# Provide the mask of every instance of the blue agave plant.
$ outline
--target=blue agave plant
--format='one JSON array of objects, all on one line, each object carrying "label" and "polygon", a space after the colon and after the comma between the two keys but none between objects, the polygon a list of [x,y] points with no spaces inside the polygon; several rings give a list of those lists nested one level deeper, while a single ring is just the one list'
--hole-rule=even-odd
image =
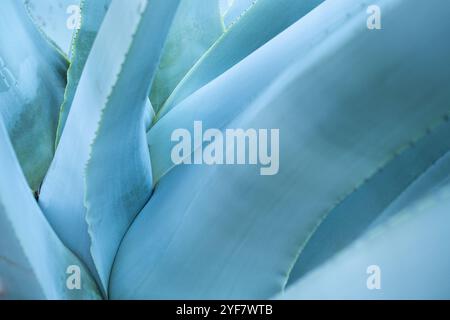
[{"label": "blue agave plant", "polygon": [[[13,299],[154,299],[282,298],[450,298],[450,213],[450,60],[450,2],[439,0],[254,0],[82,0],[3,0],[0,7],[0,298]],[[194,136],[195,123],[219,133],[231,128],[279,130],[279,169],[273,175],[260,175],[253,165],[187,165],[173,162],[173,133],[181,128]],[[369,29],[370,8],[375,8],[382,25]],[[198,141],[184,159],[214,142]],[[371,273],[379,274],[375,287],[370,287]]]}]

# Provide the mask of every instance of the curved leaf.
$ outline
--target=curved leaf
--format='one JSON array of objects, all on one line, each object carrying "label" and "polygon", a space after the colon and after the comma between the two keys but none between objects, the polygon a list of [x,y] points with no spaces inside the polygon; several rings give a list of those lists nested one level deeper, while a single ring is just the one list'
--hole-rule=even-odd
[{"label": "curved leaf", "polygon": [[[145,143],[144,115],[151,83],[173,15],[179,1],[132,0],[127,2],[115,0],[111,4],[91,50],[78,86],[63,134],[54,159],[43,185],[40,200],[40,204],[48,219],[66,244],[86,261],[92,272],[97,271],[105,292],[107,288],[110,267],[118,245],[130,222],[146,203],[151,193],[152,183],[148,147]],[[125,26],[116,22],[120,20],[126,21]]]},{"label": "curved leaf", "polygon": [[159,110],[162,105],[177,85],[196,62],[224,32],[219,7],[218,1],[204,0],[182,0],[173,22],[168,37],[153,85],[150,98],[155,110]]},{"label": "curved leaf", "polygon": [[433,192],[445,183],[447,183],[450,175],[450,154],[448,154],[441,159],[429,170],[418,179],[412,186],[407,189],[387,208],[384,211],[372,224],[372,228],[382,224],[390,219],[416,200],[424,197],[428,194]]},{"label": "curved leaf", "polygon": [[200,59],[177,86],[158,113],[158,119],[162,117],[181,101],[200,88],[226,71],[301,18],[322,2],[324,0],[280,0],[276,1],[270,0],[258,0],[246,13],[239,21],[226,31]]},{"label": "curved leaf", "polygon": [[[442,125],[428,134],[407,150],[398,156],[331,211],[315,232],[301,253],[290,275],[288,285],[294,282],[348,246],[361,235],[371,229],[376,222],[386,215],[384,211],[402,198],[405,189],[412,183],[418,179],[421,175],[450,149],[450,122],[446,122]],[[397,205],[390,213],[400,211]]]},{"label": "curved leaf", "polygon": [[[86,193],[85,200],[87,211],[86,219],[88,223],[92,243],[91,253],[106,289],[110,272],[120,241],[133,220],[149,200],[153,187],[152,172],[146,136],[146,124],[144,118],[150,108],[147,97],[150,90],[150,86],[171,21],[178,5],[178,1],[150,1],[143,13],[139,28],[134,36],[133,43],[129,50],[119,78],[103,112],[86,170]],[[129,88],[132,82],[139,83],[134,87]]]},{"label": "curved leaf", "polygon": [[24,2],[33,20],[38,27],[64,54],[69,55],[72,39],[77,27],[80,0],[19,0]]},{"label": "curved leaf", "polygon": [[67,75],[67,85],[64,97],[64,101],[61,107],[56,140],[56,145],[58,144],[68,116],[85,64],[99,29],[110,4],[112,0],[84,0],[82,3],[80,28],[76,33],[72,49],[71,63]]},{"label": "curved leaf", "polygon": [[0,11],[0,114],[3,118],[23,170],[32,189],[37,191],[48,168],[54,153],[54,144],[57,119],[64,92],[67,63],[45,40],[31,22],[21,1],[8,0],[1,2]]},{"label": "curved leaf", "polygon": [[[193,121],[201,119],[209,127],[221,128],[228,123],[261,95],[277,77],[308,53],[311,49],[311,45],[315,44],[318,38],[324,39],[324,29],[334,25],[341,20],[341,16],[329,10],[321,10],[321,14],[327,15],[312,14],[305,17],[274,39],[224,74],[194,94],[187,100],[177,105],[175,109],[157,122],[154,125],[148,133],[148,140],[151,153],[154,178],[156,182],[174,167],[171,157],[172,142],[171,137],[172,132],[179,128],[185,128],[192,131]],[[274,61],[273,56],[279,57]],[[322,29],[315,27],[322,25]]]},{"label": "curved leaf", "polygon": [[[203,121],[203,128],[234,129],[279,129],[280,172],[272,176],[260,176],[256,166],[234,166],[180,165],[169,171],[159,182],[150,201],[131,226],[120,246],[112,272],[110,294],[112,298],[167,298],[176,299],[267,298],[282,291],[299,250],[306,242],[320,221],[338,203],[402,151],[444,122],[450,111],[448,103],[450,95],[446,85],[449,81],[450,67],[446,62],[450,46],[439,38],[450,26],[447,16],[448,5],[437,0],[431,4],[418,1],[376,1],[383,9],[385,25],[389,32],[369,33],[366,28],[366,11],[361,0],[326,2],[301,21],[273,40],[281,54],[288,56],[287,52],[296,46],[289,40],[312,29],[319,33],[309,41],[301,42],[309,49],[298,53],[296,61],[262,94],[252,97],[243,86],[251,81],[262,84],[261,69],[276,75],[270,67],[281,64],[263,57],[271,50],[271,43],[251,55],[239,65],[201,89],[183,102],[149,131],[160,128],[159,144],[171,140],[172,129],[183,128],[192,131],[193,120]],[[411,33],[409,22],[412,13],[421,27]],[[323,24],[323,17],[330,17],[329,24]],[[258,68],[263,62],[268,68]],[[229,155],[235,150],[224,150]]]},{"label": "curved leaf", "polygon": [[[0,249],[0,280],[2,287],[1,299],[96,299],[100,298],[96,285],[80,261],[63,245],[45,219],[36,202],[21,171],[2,121],[0,119],[0,166],[1,170],[0,185],[0,232],[1,236]],[[81,290],[69,290],[65,283],[69,276],[66,272],[71,265],[80,268],[81,283]]]},{"label": "curved leaf", "polygon": [[[448,229],[450,222],[450,216],[448,212],[450,205],[450,153],[430,170],[434,181],[432,193],[425,193],[407,206],[393,218],[379,225],[371,232],[363,237],[340,254],[293,285],[279,298],[284,299],[442,299],[450,299],[450,285],[447,279],[450,266],[450,240]],[[380,290],[369,290],[367,284],[371,277],[367,272],[369,266],[379,266],[380,278]],[[422,189],[419,182],[419,186],[413,185],[409,190]]]}]

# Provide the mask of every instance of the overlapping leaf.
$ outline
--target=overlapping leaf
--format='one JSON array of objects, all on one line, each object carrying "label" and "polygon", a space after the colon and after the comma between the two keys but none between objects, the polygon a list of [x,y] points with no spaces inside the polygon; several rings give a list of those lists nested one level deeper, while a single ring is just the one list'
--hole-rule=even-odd
[{"label": "overlapping leaf", "polygon": [[[407,189],[402,197],[403,209],[394,217],[378,225],[374,230],[357,241],[343,252],[309,274],[303,279],[295,283],[279,298],[288,299],[450,299],[450,286],[447,280],[450,265],[448,231],[450,220],[448,209],[450,202],[450,154],[447,154],[420,179]],[[369,290],[371,282],[370,266],[375,266],[379,269],[372,276],[378,277],[380,286],[377,290]],[[395,210],[395,204],[387,210]]]},{"label": "overlapping leaf", "polygon": [[[152,172],[146,136],[146,125],[145,116],[150,109],[147,98],[150,87],[171,21],[178,5],[178,1],[150,1],[143,12],[143,16],[128,53],[118,80],[104,110],[92,150],[86,173],[86,192],[87,220],[92,241],[91,252],[105,287],[109,279],[109,275],[120,241],[134,218],[142,209],[150,197],[153,186]],[[134,82],[137,86],[129,87]]]},{"label": "overlapping leaf", "polygon": [[[437,0],[431,4],[420,1],[375,1],[383,10],[385,27],[389,32],[368,32],[366,25],[366,8],[362,0],[326,2],[305,18],[223,75],[213,81],[182,102],[150,130],[150,148],[157,179],[162,176],[151,200],[135,221],[121,244],[112,274],[110,294],[114,298],[267,298],[281,291],[298,254],[320,222],[336,205],[403,151],[445,122],[449,111],[448,101],[450,96],[445,84],[449,82],[450,68],[446,62],[450,46],[439,38],[450,26],[447,18],[448,4]],[[178,127],[192,131],[193,120],[202,120],[204,128],[254,128],[258,129],[275,128],[280,130],[280,164],[278,176],[259,176],[258,168],[251,166],[184,166],[170,167],[171,132]],[[410,18],[413,13],[418,27],[411,32]],[[270,82],[267,78],[277,79],[268,89]]]},{"label": "overlapping leaf", "polygon": [[[117,0],[112,2],[87,59],[54,160],[42,188],[40,204],[50,222],[66,244],[87,262],[92,272],[97,272],[104,289],[107,289],[110,268],[118,245],[128,225],[149,199],[152,187],[150,160],[145,136],[144,115],[151,83],[178,1],[145,1],[137,0],[124,2]],[[129,22],[124,26],[116,23],[123,18]]]},{"label": "overlapping leaf", "polygon": [[171,28],[158,70],[156,74],[151,93],[151,99],[154,109],[158,111],[177,85],[198,60],[213,44],[222,34],[224,31],[220,14],[218,1],[204,0],[183,0],[181,3]]},{"label": "overlapping leaf", "polygon": [[68,70],[67,79],[67,85],[58,123],[57,138],[56,144],[58,144],[60,138],[66,122],[84,67],[89,54],[107,10],[112,0],[84,0],[80,9],[81,18],[79,29],[76,33],[72,49],[71,65]]},{"label": "overlapping leaf", "polygon": [[[8,0],[0,6],[0,260],[0,298],[100,299],[94,276],[104,295],[116,298],[325,298],[449,298],[450,287],[443,281],[450,266],[447,211],[450,201],[450,124],[449,120],[450,46],[442,37],[450,31],[450,5],[440,0],[374,0],[383,11],[382,30],[372,31],[366,28],[367,4],[364,0],[333,1],[303,0],[214,1],[108,0],[84,0],[82,23],[69,56],[72,60],[64,102],[59,116],[68,61],[45,39],[44,34],[67,54],[72,32],[66,25],[68,0],[48,1],[25,0],[27,8],[42,34],[32,25],[22,1]],[[171,157],[174,130],[185,129],[193,136],[194,121],[202,121],[202,128],[225,134],[226,129],[279,130],[279,139],[268,142],[272,163],[256,165],[176,165]],[[225,159],[235,157],[231,141],[194,139],[186,157],[197,156],[212,146],[223,148]],[[382,290],[367,290],[367,267],[374,264],[382,268]],[[66,285],[67,266],[81,267],[82,290],[69,290]],[[19,162],[32,189],[37,191],[54,154],[55,138],[58,149],[41,191],[39,208],[21,171]],[[272,166],[271,176],[261,176],[261,167]],[[64,243],[87,264],[87,268],[65,247]]]},{"label": "overlapping leaf", "polygon": [[[94,282],[83,265],[61,242],[48,223],[37,205],[22,173],[2,121],[0,118],[0,232],[1,236],[0,247],[0,280],[2,287],[1,299],[96,299],[101,298]],[[66,272],[71,265],[80,269],[80,290],[71,290],[66,284],[69,276]]]},{"label": "overlapping leaf", "polygon": [[158,120],[169,111],[178,103],[200,88],[226,71],[281,32],[305,15],[323,1],[321,0],[304,0],[300,1],[284,0],[275,1],[269,0],[258,0],[245,14],[241,19],[224,33],[204,55],[196,63],[177,86],[165,103],[159,110]]},{"label": "overlapping leaf", "polygon": [[79,25],[79,20],[80,0],[20,0],[16,2],[25,2],[26,5],[33,20],[42,32],[65,54],[69,56],[73,36]]},{"label": "overlapping leaf", "polygon": [[19,160],[32,190],[37,190],[49,166],[54,153],[54,143],[59,110],[63,97],[67,64],[63,56],[56,52],[42,36],[29,19],[22,1],[7,0],[2,2],[0,9],[0,114],[3,118]]},{"label": "overlapping leaf", "polygon": [[387,214],[385,210],[404,196],[404,190],[417,179],[433,164],[450,149],[450,122],[445,122],[408,149],[400,154],[392,161],[330,212],[327,217],[321,224],[300,254],[297,262],[290,274],[289,283],[293,283],[297,280],[323,263],[352,243],[361,235],[372,228],[374,224],[379,224],[379,220],[384,221],[389,216],[400,211],[400,207],[396,206],[388,212],[392,214]]}]

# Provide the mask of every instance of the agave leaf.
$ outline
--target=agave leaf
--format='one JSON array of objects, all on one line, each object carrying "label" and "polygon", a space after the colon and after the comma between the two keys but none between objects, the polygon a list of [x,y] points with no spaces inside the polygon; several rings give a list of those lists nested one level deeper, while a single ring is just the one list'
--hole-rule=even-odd
[{"label": "agave leaf", "polygon": [[245,12],[247,10],[255,3],[259,0],[234,0],[227,10],[226,11],[223,16],[224,23],[227,28],[228,28],[242,16]]},{"label": "agave leaf", "polygon": [[[344,251],[291,286],[278,298],[287,299],[446,299],[450,299],[450,285],[447,279],[450,266],[450,241],[448,231],[450,216],[448,212],[450,204],[450,154],[448,154],[405,192],[422,194],[392,218],[383,222]],[[369,276],[366,272],[371,265],[379,266],[381,285],[380,290],[368,290],[367,283]]]},{"label": "agave leaf", "polygon": [[112,0],[83,0],[81,8],[81,18],[80,27],[75,36],[72,48],[71,64],[68,70],[67,77],[67,85],[64,97],[64,101],[61,108],[56,139],[56,145],[58,144],[68,116],[75,94],[81,76],[87,59],[102,22]]},{"label": "agave leaf", "polygon": [[[91,270],[97,270],[103,289],[107,290],[110,267],[120,241],[130,222],[146,203],[151,193],[152,183],[149,154],[145,136],[144,115],[151,83],[173,15],[179,1],[125,1],[115,0],[111,4],[86,62],[56,154],[42,188],[40,203],[47,217],[64,242],[87,262]],[[127,21],[126,25],[117,25],[118,20]]]},{"label": "agave leaf", "polygon": [[[450,149],[450,123],[446,122],[431,132],[407,150],[398,156],[330,212],[326,218],[320,225],[300,254],[296,264],[290,274],[288,286],[342,250],[368,230],[372,229],[374,224],[380,224],[379,220],[386,221],[385,215],[389,216],[400,211],[401,207],[392,204],[397,202],[404,197],[404,190],[412,183],[421,177],[423,173]],[[389,206],[389,214],[385,212]]]},{"label": "agave leaf", "polygon": [[[178,1],[150,1],[144,12],[139,28],[134,37],[133,44],[128,53],[119,79],[103,113],[86,172],[86,192],[87,220],[92,241],[91,253],[106,289],[112,264],[120,242],[123,236],[134,218],[142,209],[149,199],[153,188],[152,172],[146,136],[146,122],[144,118],[150,108],[147,97],[149,93],[152,79],[158,63],[171,21],[178,5]],[[130,88],[129,84],[134,82],[140,84]]]},{"label": "agave leaf", "polygon": [[[157,114],[158,120],[181,101],[200,88],[226,71],[281,32],[305,15],[323,1],[321,0],[305,0],[301,1],[293,0],[281,0],[277,1],[269,0],[259,0],[246,13],[241,19],[224,33],[204,55],[196,63],[177,86]],[[270,21],[269,25],[266,21]]]},{"label": "agave leaf", "polygon": [[155,79],[153,85],[150,97],[155,110],[159,109],[177,85],[200,57],[205,53],[222,34],[224,30],[221,19],[218,1],[204,0],[183,0],[181,3],[173,22]]},{"label": "agave leaf", "polygon": [[[208,127],[220,128],[231,121],[250,104],[256,100],[259,95],[267,89],[272,82],[276,78],[309,52],[311,45],[317,42],[317,38],[323,38],[323,29],[334,25],[342,18],[329,10],[327,16],[311,15],[305,17],[286,31],[252,54],[252,58],[245,59],[236,66],[194,94],[188,99],[180,104],[171,112],[157,122],[148,133],[149,146],[152,157],[152,165],[155,183],[174,167],[171,157],[171,149],[174,145],[171,141],[171,135],[174,130],[181,128],[192,129],[192,125],[195,120],[203,120]],[[317,25],[323,25],[323,28],[316,28]],[[264,73],[259,72],[264,69]],[[277,59],[273,59],[276,55]]]},{"label": "agave leaf", "polygon": [[[96,285],[83,265],[62,243],[53,231],[40,210],[29,188],[23,175],[2,120],[0,118],[0,165],[1,169],[0,188],[0,233],[2,238],[0,244],[0,280],[3,292],[0,293],[0,299],[93,299],[100,298]],[[67,275],[66,271],[69,266],[76,266],[81,269],[81,290],[69,290],[66,284]]]},{"label": "agave leaf", "polygon": [[58,115],[64,92],[67,61],[49,45],[33,25],[26,12],[24,5],[21,1],[7,0],[2,2],[0,13],[0,114],[3,118],[19,160],[29,184],[33,190],[37,190],[49,166],[54,153],[54,142]]},{"label": "agave leaf", "polygon": [[371,227],[374,228],[388,221],[412,203],[417,199],[421,199],[435,191],[434,189],[439,189],[443,184],[447,183],[450,175],[450,154],[446,154],[446,156],[441,159],[430,169],[416,180],[413,185],[409,187],[385,209],[383,213],[372,223]]},{"label": "agave leaf", "polygon": [[77,27],[77,23],[79,16],[80,0],[21,0],[25,3],[30,14],[33,20],[40,30],[45,33],[49,40],[55,44],[65,55],[69,55],[72,39]]},{"label": "agave leaf", "polygon": [[[280,133],[280,166],[278,175],[260,177],[258,168],[251,166],[177,166],[160,180],[150,201],[133,223],[123,240],[116,258],[111,278],[110,295],[115,298],[268,298],[282,290],[298,253],[324,216],[357,187],[387,164],[400,152],[425,135],[429,128],[435,128],[444,122],[450,110],[448,104],[450,93],[446,88],[449,81],[450,67],[446,62],[450,46],[439,38],[450,26],[447,16],[448,4],[437,0],[426,4],[421,1],[375,1],[383,9],[384,23],[389,32],[368,32],[366,25],[367,16],[364,1],[327,1],[298,23],[225,74],[204,87],[188,98],[150,130],[150,134],[157,128],[168,135],[155,136],[161,144],[170,140],[172,131],[168,127],[190,129],[193,120],[203,120],[203,128],[236,128],[249,129],[278,128]],[[309,50],[297,52],[297,62],[287,70],[254,102],[247,94],[254,82],[263,83],[261,70],[274,75],[272,68],[293,49],[292,38],[305,45]],[[277,43],[278,52],[277,59],[268,59],[272,44]],[[420,27],[411,32],[410,23],[412,14]],[[308,41],[307,34],[311,29],[319,33]],[[193,117],[185,117],[195,108]]]}]

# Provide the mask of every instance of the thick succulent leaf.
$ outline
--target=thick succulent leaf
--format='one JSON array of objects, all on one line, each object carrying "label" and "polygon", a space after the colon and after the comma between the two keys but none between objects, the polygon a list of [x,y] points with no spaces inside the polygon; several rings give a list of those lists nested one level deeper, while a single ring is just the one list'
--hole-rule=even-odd
[{"label": "thick succulent leaf", "polygon": [[[179,1],[144,1],[140,0],[126,1],[115,0],[111,4],[88,58],[53,162],[42,188],[40,203],[47,217],[64,242],[87,262],[92,270],[96,269],[104,289],[107,290],[110,267],[120,241],[130,222],[146,203],[151,193],[152,185],[150,162],[145,134],[144,111],[147,106],[150,86],[171,21]],[[120,20],[127,21],[126,25],[116,23]],[[84,203],[86,199],[87,213]]]},{"label": "thick succulent leaf", "polygon": [[[204,130],[209,128],[280,129],[280,166],[278,175],[260,176],[256,166],[177,166],[159,181],[151,200],[134,222],[121,244],[112,272],[110,293],[113,298],[266,298],[282,290],[298,253],[318,224],[332,208],[403,150],[425,135],[427,130],[443,123],[450,110],[448,103],[450,95],[446,85],[449,81],[450,67],[446,62],[450,47],[438,37],[450,27],[447,17],[449,5],[439,0],[425,3],[421,1],[376,1],[383,9],[384,25],[390,32],[367,32],[365,1],[328,1],[234,68],[209,84],[187,99],[151,129],[161,128],[160,142],[170,141],[172,130],[168,129],[175,121],[175,128],[191,128],[194,120],[202,120]],[[263,83],[261,70],[276,75],[271,67],[288,55],[295,42],[302,42],[309,51],[297,51],[297,61],[252,103],[246,92],[252,88],[248,81]],[[276,42],[280,59],[263,59]],[[420,27],[411,32],[411,14]],[[319,33],[308,41],[307,35],[312,29]]]},{"label": "thick succulent leaf", "polygon": [[72,51],[71,63],[67,75],[67,85],[64,97],[64,101],[61,107],[56,140],[56,144],[58,144],[60,138],[66,122],[75,94],[80,79],[87,59],[102,22],[112,0],[85,0],[82,2],[81,13],[81,18],[80,27],[75,36]]},{"label": "thick succulent leaf", "polygon": [[67,64],[66,60],[49,45],[32,23],[28,16],[23,1],[4,0],[0,7],[0,114],[3,118],[23,170],[32,189],[37,190],[49,166],[54,153],[54,141],[59,110],[63,97]]},{"label": "thick succulent leaf", "polygon": [[386,222],[417,199],[419,199],[430,193],[435,191],[432,189],[437,189],[445,183],[447,183],[450,175],[450,154],[447,154],[444,158],[439,160],[439,161],[433,168],[429,170],[416,181],[413,186],[407,189],[387,208],[384,211],[371,225],[372,228],[382,224]]},{"label": "thick succulent leaf", "polygon": [[280,0],[276,1],[270,0],[258,0],[239,21],[226,31],[216,42],[200,59],[177,86],[165,103],[158,114],[159,119],[181,101],[200,88],[223,73],[298,20],[309,12],[315,7],[323,1],[321,0]]},{"label": "thick succulent leaf", "polygon": [[[169,26],[178,5],[178,1],[154,1],[149,1],[124,63],[119,78],[103,113],[86,171],[86,192],[87,220],[92,241],[91,252],[104,285],[106,288],[114,258],[122,238],[134,218],[142,209],[149,199],[153,188],[152,172],[146,136],[146,121],[145,116],[150,108],[147,97],[150,90],[150,85],[160,57]],[[129,87],[133,82],[138,85]]]},{"label": "thick succulent leaf", "polygon": [[155,110],[159,109],[177,85],[196,62],[214,43],[222,34],[224,30],[222,23],[218,1],[204,0],[183,0],[180,5],[169,34],[161,60],[153,85],[151,93],[151,101]]},{"label": "thick succulent leaf", "polygon": [[[299,258],[290,275],[288,285],[294,282],[345,248],[374,225],[379,219],[386,220],[384,211],[389,207],[389,216],[400,211],[398,204],[393,207],[392,203],[396,203],[404,197],[404,190],[412,183],[418,179],[421,175],[450,149],[450,123],[448,121],[431,132],[407,150],[399,155],[392,161],[347,198],[328,214],[327,218],[323,221],[300,254]],[[419,194],[414,197],[420,198]]]},{"label": "thick succulent leaf", "polygon": [[[1,236],[0,249],[0,281],[2,288],[0,299],[91,299],[100,298],[95,283],[80,261],[63,245],[50,226],[41,212],[23,175],[3,123],[0,118],[0,176],[0,232]],[[69,290],[65,283],[69,276],[66,272],[69,266],[76,266],[81,269],[81,290]]]},{"label": "thick succulent leaf", "polygon": [[[217,79],[200,90],[185,101],[179,104],[177,108],[158,121],[148,133],[148,140],[151,153],[154,178],[156,182],[164,175],[174,167],[171,157],[171,149],[173,145],[171,141],[171,133],[178,128],[185,128],[192,131],[193,121],[202,119],[208,127],[221,128],[235,117],[267,89],[274,79],[287,70],[298,60],[304,57],[311,49],[311,45],[317,42],[317,38],[323,38],[325,29],[329,28],[340,21],[342,17],[329,10],[320,10],[322,15],[312,14],[305,17],[286,31],[252,54],[251,59],[246,59]],[[316,26],[323,26],[321,29]],[[273,59],[274,55],[278,59]]]},{"label": "thick succulent leaf", "polygon": [[[399,213],[380,224],[373,230],[353,244],[347,249],[291,286],[278,298],[287,299],[444,299],[450,299],[450,284],[447,280],[450,267],[450,237],[448,231],[450,220],[449,210],[450,204],[450,154],[448,154],[405,192],[422,197],[414,197]],[[377,290],[368,290],[367,283],[369,276],[368,267],[373,265],[379,266],[381,288]]]},{"label": "thick succulent leaf", "polygon": [[255,2],[260,0],[234,0],[223,16],[224,23],[227,28],[228,28],[242,16]]},{"label": "thick succulent leaf", "polygon": [[29,12],[33,20],[38,27],[64,54],[69,55],[72,39],[78,25],[79,17],[80,0],[18,0],[25,2]]}]

